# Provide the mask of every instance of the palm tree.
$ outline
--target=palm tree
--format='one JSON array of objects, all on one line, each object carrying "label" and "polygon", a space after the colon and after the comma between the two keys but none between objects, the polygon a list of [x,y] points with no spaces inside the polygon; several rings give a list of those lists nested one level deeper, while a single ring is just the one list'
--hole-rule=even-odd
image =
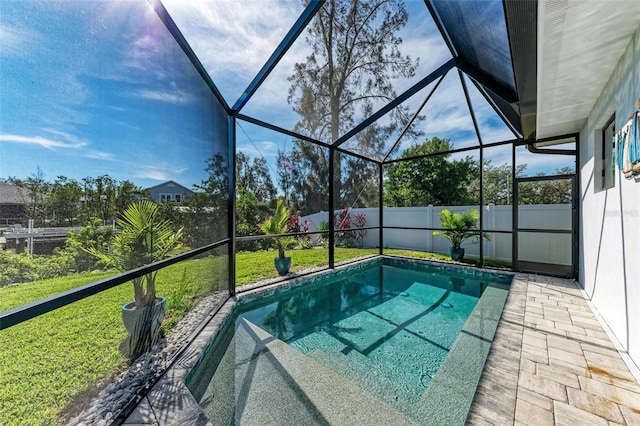
[{"label": "palm tree", "polygon": [[[443,236],[451,241],[450,256],[455,260],[461,260],[464,255],[464,249],[461,248],[461,244],[468,238],[478,238],[479,234],[477,230],[477,224],[479,217],[478,211],[474,210],[469,210],[463,213],[455,213],[446,209],[441,211],[440,218],[444,230],[440,231],[434,231],[433,235]],[[483,232],[482,237],[489,240],[489,235]]]},{"label": "palm tree", "polygon": [[[277,200],[276,208],[274,215],[267,218],[260,227],[262,231],[269,235],[278,235],[287,233],[288,229],[288,222],[290,218],[289,212],[284,203],[283,198]],[[274,246],[278,251],[278,258],[285,258],[285,250],[296,241],[290,236],[285,237],[274,237]]]},{"label": "palm tree", "polygon": [[274,248],[278,249],[278,258],[274,258],[274,263],[279,275],[284,275],[288,273],[291,265],[291,257],[285,257],[285,250],[296,241],[290,236],[276,236],[287,233],[288,229],[288,223],[290,219],[290,213],[284,203],[284,201],[281,197],[277,202],[274,215],[267,218],[260,227],[262,231],[269,235],[276,235],[273,239]]},{"label": "palm tree", "polygon": [[[121,218],[117,220],[117,225],[120,230],[113,238],[106,250],[98,250],[95,246],[84,251],[96,257],[107,267],[111,267],[123,272],[135,269],[156,262],[173,254],[181,247],[182,228],[174,233],[170,221],[160,219],[158,205],[148,200],[144,200],[130,204],[125,210]],[[135,305],[138,309],[154,305],[156,298],[155,280],[157,274],[157,270],[133,279]]]}]

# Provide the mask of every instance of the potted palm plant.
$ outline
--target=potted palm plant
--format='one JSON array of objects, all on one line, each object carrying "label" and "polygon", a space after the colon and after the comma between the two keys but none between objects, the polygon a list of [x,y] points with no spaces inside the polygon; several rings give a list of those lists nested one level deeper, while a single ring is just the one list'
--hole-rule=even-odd
[{"label": "potted palm plant", "polygon": [[[267,218],[260,227],[263,232],[268,235],[279,235],[287,233],[288,229],[288,223],[290,216],[289,212],[284,203],[283,199],[278,199],[274,215]],[[273,238],[273,247],[278,250],[278,257],[274,259],[276,269],[280,275],[284,275],[288,273],[291,265],[291,258],[285,256],[285,250],[296,241],[290,236],[277,236]]]},{"label": "potted palm plant", "polygon": [[[116,224],[119,230],[113,237],[106,249],[89,248],[85,251],[98,258],[105,267],[113,268],[121,272],[128,271],[156,262],[173,254],[181,247],[182,229],[174,232],[170,221],[159,218],[158,204],[147,200],[142,200],[128,206]],[[134,300],[122,306],[123,321],[129,335],[124,351],[133,360],[148,350],[158,338],[160,326],[164,318],[166,299],[156,296],[156,270],[142,275],[132,280],[134,291]]]},{"label": "potted palm plant", "polygon": [[[446,209],[441,211],[440,216],[441,223],[444,230],[440,231],[434,231],[434,235],[442,236],[448,239],[451,243],[449,250],[449,254],[452,260],[459,261],[463,259],[466,250],[460,246],[466,239],[473,238],[478,238],[477,224],[479,218],[479,214],[477,210],[469,210],[463,213],[455,213]],[[483,238],[489,240],[488,234],[483,233]]]}]

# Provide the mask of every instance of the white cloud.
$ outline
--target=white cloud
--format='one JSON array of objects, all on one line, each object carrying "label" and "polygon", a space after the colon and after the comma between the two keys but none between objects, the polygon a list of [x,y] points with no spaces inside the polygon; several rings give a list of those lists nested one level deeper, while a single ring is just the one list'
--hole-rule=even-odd
[{"label": "white cloud", "polygon": [[172,166],[163,167],[162,165],[154,166],[140,166],[136,165],[136,171],[134,176],[137,178],[155,180],[159,181],[178,180],[178,177],[185,172],[188,168],[176,168]]},{"label": "white cloud", "polygon": [[507,127],[501,128],[495,128],[490,125],[486,125],[484,129],[481,127],[480,131],[483,139],[483,143],[488,143],[504,141],[516,139],[516,137]]},{"label": "white cloud", "polygon": [[50,139],[38,136],[25,136],[2,133],[0,136],[0,142],[14,143],[32,145],[38,145],[44,148],[49,149],[61,148],[70,149],[75,149],[83,147],[87,145],[87,142],[69,141],[68,142]]},{"label": "white cloud", "polygon": [[171,180],[166,170],[167,169],[161,169],[150,166],[144,166],[139,170],[138,170],[135,176],[137,178],[142,178],[155,180],[160,181],[164,181]]},{"label": "white cloud", "polygon": [[142,89],[144,90],[139,90],[134,93],[134,97],[135,96],[145,99],[181,105],[187,104],[191,102],[193,98],[192,96],[184,92],[178,90],[170,92],[166,91],[152,90]]},{"label": "white cloud", "polygon": [[424,78],[447,61],[450,57],[449,52],[438,34],[423,38],[417,38],[405,39],[400,47],[401,51],[404,55],[408,55],[413,59],[420,58],[419,64],[415,71],[415,76],[411,79],[397,79],[393,80],[394,87],[399,94],[407,90],[413,85]]},{"label": "white cloud", "polygon": [[2,25],[0,25],[0,43],[3,47],[2,51],[2,55],[19,53],[22,49],[21,47],[22,41],[19,36],[17,31],[12,28]]},{"label": "white cloud", "polygon": [[274,51],[303,10],[300,2],[265,1],[239,2],[231,0],[217,1],[194,0],[187,2],[183,0],[166,0],[164,4],[198,57],[227,98],[234,98],[231,102],[235,101]]},{"label": "white cloud", "polygon": [[16,28],[5,25],[0,25],[0,44],[2,48],[0,51],[0,55],[29,56],[31,49],[37,43],[40,38],[38,33],[26,27]]},{"label": "white cloud", "polygon": [[75,150],[77,155],[86,158],[107,161],[115,161],[118,159],[111,153],[101,151],[97,151],[88,149],[89,143],[83,141],[72,135],[53,129],[44,129],[45,132],[59,137],[56,140],[49,137],[33,136],[25,136],[2,133],[0,133],[0,142],[13,143],[28,145],[36,145],[50,150],[63,149]]},{"label": "white cloud", "polygon": [[242,152],[246,155],[253,158],[254,157],[264,158],[275,157],[277,154],[278,146],[274,142],[270,141],[261,141],[254,144],[249,141],[239,142],[237,149]]},{"label": "white cloud", "polygon": [[114,155],[110,153],[97,151],[89,151],[83,156],[87,158],[100,160],[107,161],[115,161],[116,159]]},{"label": "white cloud", "polygon": [[276,144],[270,141],[263,141],[259,143],[260,146],[262,151],[267,153],[274,154],[276,153],[278,148]]}]

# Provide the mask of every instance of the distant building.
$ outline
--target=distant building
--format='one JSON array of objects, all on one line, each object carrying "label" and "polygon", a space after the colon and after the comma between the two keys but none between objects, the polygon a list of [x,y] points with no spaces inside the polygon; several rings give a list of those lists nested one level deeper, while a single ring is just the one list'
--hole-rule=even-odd
[{"label": "distant building", "polygon": [[194,194],[193,191],[173,181],[168,181],[161,184],[148,188],[151,199],[157,202],[164,202],[173,201],[179,203],[185,203],[188,197]]},{"label": "distant building", "polygon": [[31,203],[31,198],[27,189],[18,186],[3,182],[0,182],[0,226],[5,225],[19,224],[26,213],[26,206]]}]

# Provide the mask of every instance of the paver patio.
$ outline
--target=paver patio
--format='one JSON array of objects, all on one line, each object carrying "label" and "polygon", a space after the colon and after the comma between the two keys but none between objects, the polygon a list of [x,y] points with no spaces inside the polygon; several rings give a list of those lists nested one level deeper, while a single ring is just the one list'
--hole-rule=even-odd
[{"label": "paver patio", "polygon": [[535,275],[517,274],[513,284],[466,423],[476,425],[492,424],[541,425],[610,425],[617,424],[640,425],[640,387],[573,281]]}]

